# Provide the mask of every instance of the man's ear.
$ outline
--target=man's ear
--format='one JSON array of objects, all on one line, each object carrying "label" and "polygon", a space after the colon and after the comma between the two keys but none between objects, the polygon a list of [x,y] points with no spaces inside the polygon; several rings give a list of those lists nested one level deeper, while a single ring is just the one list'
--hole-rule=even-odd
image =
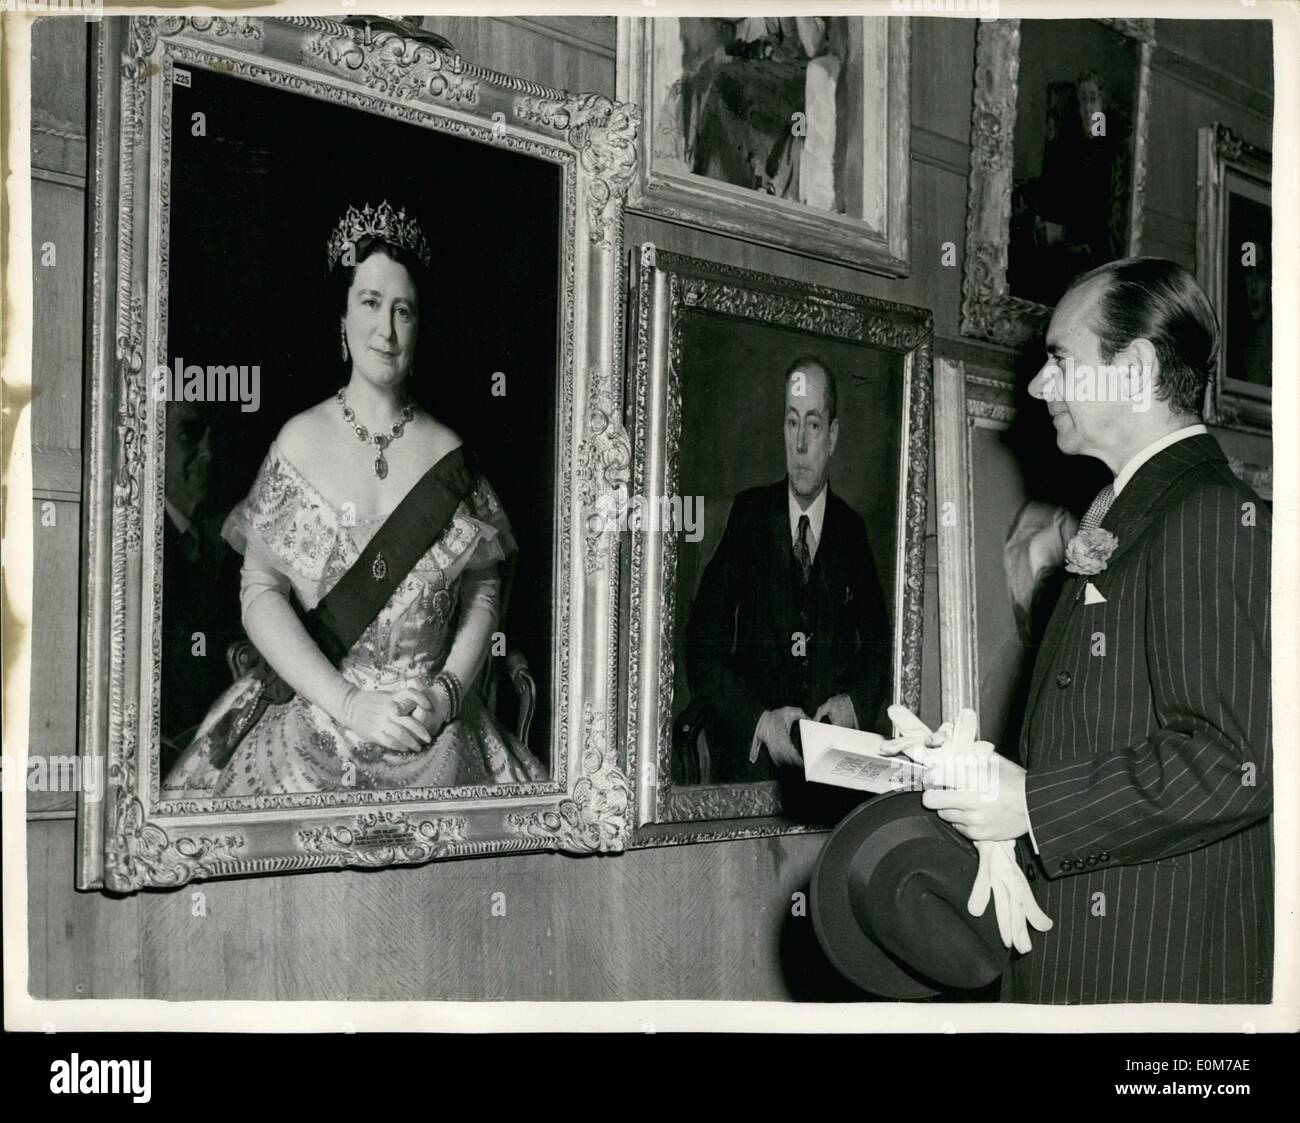
[{"label": "man's ear", "polygon": [[833,455],[837,444],[839,428],[838,427],[838,418],[831,421],[829,428],[829,442],[830,454]]},{"label": "man's ear", "polygon": [[1120,359],[1124,382],[1120,389],[1127,401],[1149,403],[1153,399],[1159,371],[1159,359],[1153,344],[1146,337],[1137,337],[1125,348]]}]

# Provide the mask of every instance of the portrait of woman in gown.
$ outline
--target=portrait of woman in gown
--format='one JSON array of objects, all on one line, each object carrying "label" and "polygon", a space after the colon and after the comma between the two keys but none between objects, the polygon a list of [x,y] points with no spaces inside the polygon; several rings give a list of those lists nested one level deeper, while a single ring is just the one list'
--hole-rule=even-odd
[{"label": "portrait of woman in gown", "polygon": [[415,220],[385,203],[349,208],[327,241],[328,264],[338,297],[338,349],[348,374],[339,391],[289,419],[272,442],[249,493],[228,515],[221,533],[243,557],[239,594],[242,623],[261,659],[219,697],[162,783],[163,797],[174,798],[503,784],[545,779],[547,769],[512,733],[497,724],[476,690],[498,622],[504,566],[516,549],[507,517],[494,491],[457,435],[413,402],[408,385],[422,320],[429,307],[429,244]]}]

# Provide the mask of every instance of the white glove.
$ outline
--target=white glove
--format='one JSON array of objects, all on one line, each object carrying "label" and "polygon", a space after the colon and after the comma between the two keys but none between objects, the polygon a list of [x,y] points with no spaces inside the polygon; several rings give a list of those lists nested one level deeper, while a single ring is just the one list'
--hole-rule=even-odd
[{"label": "white glove", "polygon": [[879,750],[882,755],[894,755],[900,753],[919,763],[924,763],[930,750],[942,746],[952,736],[953,728],[952,723],[945,723],[934,732],[903,705],[893,704],[888,707],[888,714],[900,733],[898,737],[883,743]]},{"label": "white glove", "polygon": [[1012,947],[1024,955],[1032,950],[1028,927],[1044,932],[1053,928],[1053,921],[1041,910],[1015,857],[1013,841],[979,841],[974,843],[979,854],[980,864],[967,906],[970,914],[977,917],[984,915],[991,895],[994,901],[1000,936],[1005,946]]},{"label": "white glove", "polygon": [[903,706],[891,705],[888,712],[901,732],[901,736],[885,743],[880,752],[887,756],[900,752],[927,768],[923,778],[923,787],[968,790],[978,787],[974,781],[988,771],[984,761],[995,752],[992,743],[976,740],[978,720],[973,710],[967,708],[960,711],[955,723],[945,723],[933,732]]},{"label": "white glove", "polygon": [[[1032,950],[1028,927],[1047,932],[1054,924],[1038,904],[1016,859],[1013,841],[975,841],[980,863],[967,905],[969,914],[982,917],[992,897],[1002,943],[1024,954]],[[927,767],[926,787],[954,787],[961,774],[956,765],[979,761],[994,751],[992,743],[976,741],[977,717],[972,709],[961,710],[955,723],[946,723],[934,732],[903,705],[890,705],[888,713],[901,735],[880,748],[882,755],[903,754]]]}]

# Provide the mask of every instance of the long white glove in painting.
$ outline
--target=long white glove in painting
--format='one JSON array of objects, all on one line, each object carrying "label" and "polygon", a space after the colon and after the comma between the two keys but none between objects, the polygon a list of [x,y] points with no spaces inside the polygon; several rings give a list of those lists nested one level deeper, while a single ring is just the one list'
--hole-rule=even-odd
[{"label": "long white glove in painting", "polygon": [[[879,751],[884,755],[902,753],[926,767],[923,782],[926,787],[971,787],[988,771],[980,769],[980,763],[994,752],[993,744],[976,740],[977,718],[971,709],[962,709],[955,723],[945,723],[933,731],[903,705],[891,705],[887,712],[899,731],[899,737],[885,743]],[[1023,954],[1032,950],[1028,929],[1047,932],[1054,923],[1040,908],[1015,857],[1014,841],[975,841],[980,862],[967,907],[972,916],[982,916],[992,898],[1002,942]]]}]

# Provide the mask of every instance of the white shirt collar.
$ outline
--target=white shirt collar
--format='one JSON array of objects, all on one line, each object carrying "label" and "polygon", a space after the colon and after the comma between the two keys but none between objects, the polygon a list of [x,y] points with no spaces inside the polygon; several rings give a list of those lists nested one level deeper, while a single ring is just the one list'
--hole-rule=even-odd
[{"label": "white shirt collar", "polygon": [[810,539],[809,543],[810,557],[814,557],[822,534],[829,485],[824,483],[822,489],[806,510],[802,509],[791,488],[787,486],[789,521],[792,544],[798,545],[798,525],[800,516],[806,514],[809,518]]},{"label": "white shirt collar", "polygon": [[164,502],[166,513],[172,519],[173,524],[182,535],[188,532],[192,524],[192,520],[184,515],[171,501],[164,498]]},{"label": "white shirt collar", "polygon": [[1187,438],[1208,433],[1206,426],[1198,423],[1170,433],[1146,446],[1129,460],[1116,476],[1113,485],[1115,495],[1118,496],[1140,467],[1158,453],[1178,442]]}]

